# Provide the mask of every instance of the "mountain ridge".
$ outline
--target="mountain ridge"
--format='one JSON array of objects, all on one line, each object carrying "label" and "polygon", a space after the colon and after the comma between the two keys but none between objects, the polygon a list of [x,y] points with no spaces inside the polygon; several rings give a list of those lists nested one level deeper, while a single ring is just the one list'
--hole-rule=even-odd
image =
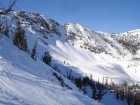
[{"label": "mountain ridge", "polygon": [[[87,28],[84,26],[77,23],[67,23],[63,25],[61,25],[57,22],[52,19],[44,18],[46,17],[40,14],[22,11],[20,12],[13,12],[12,11],[11,16],[5,17],[5,19],[7,18],[9,25],[13,27],[10,32],[10,38],[12,39],[15,28],[14,28],[17,21],[21,22],[21,28],[26,31],[26,35],[28,35],[27,40],[28,48],[31,53],[32,49],[36,40],[38,40],[38,43],[37,48],[41,49],[41,52],[37,51],[38,55],[37,54],[38,58],[41,58],[43,54],[44,51],[45,53],[44,46],[49,52],[50,48],[51,47],[47,47],[48,45],[55,46],[60,49],[62,50],[58,52],[63,51],[61,47],[58,45],[65,45],[65,43],[69,42],[68,47],[70,43],[72,46],[76,46],[76,48],[79,46],[86,50],[81,50],[83,51],[87,50],[94,54],[92,54],[92,56],[97,53],[98,54],[102,53],[106,55],[112,56],[113,58],[117,58],[117,60],[128,62],[132,62],[131,63],[130,65],[128,63],[128,67],[131,65],[135,65],[138,66],[133,62],[134,58],[135,60],[134,55],[137,56],[139,55],[139,47],[134,49],[133,50],[133,46],[136,44],[133,41],[137,42],[136,45],[140,44],[139,40],[135,41],[137,39],[134,37],[133,39],[133,35],[139,37],[138,34],[139,34],[139,30],[135,30],[131,35],[131,33],[113,34],[109,34],[101,32],[101,34],[99,31],[97,32]],[[66,52],[66,56],[69,53],[64,51],[65,54]],[[28,40],[28,37],[32,39],[33,40]],[[127,43],[131,45],[129,46],[126,46]],[[52,51],[56,50],[51,48]],[[42,47],[42,41],[44,45]],[[3,18],[3,21],[7,21],[5,20]],[[29,36],[28,34],[33,34]],[[78,50],[78,54],[80,54]],[[82,59],[84,60],[86,57]],[[35,35],[36,37],[32,36]],[[59,61],[63,62],[62,60]],[[84,56],[83,53],[82,56]],[[12,23],[10,22],[13,21]]]},{"label": "mountain ridge", "polygon": [[[132,47],[139,44],[139,40],[135,41],[138,43],[134,43],[134,42],[140,34],[139,29],[134,31],[130,31],[129,33],[113,34],[104,33],[104,32],[95,31],[77,23],[68,23],[61,25],[57,22],[52,19],[47,18],[41,14],[22,11],[20,12],[12,12],[7,15],[4,15],[1,17],[3,22],[4,22],[3,27],[9,26],[9,38],[5,36],[5,33],[1,34],[1,60],[3,59],[8,60],[5,62],[11,62],[14,69],[19,67],[19,70],[13,73],[19,72],[21,67],[23,72],[25,72],[32,77],[31,75],[34,75],[40,78],[43,78],[43,81],[49,80],[52,86],[51,81],[57,81],[55,86],[60,88],[61,93],[66,89],[67,89],[69,85],[75,88],[75,92],[79,89],[69,82],[71,81],[63,82],[66,84],[64,88],[58,85],[60,85],[57,79],[53,77],[53,72],[59,72],[61,77],[64,81],[70,72],[73,77],[77,78],[79,77],[84,78],[85,75],[91,75],[94,81],[101,81],[105,78],[111,78],[107,81],[110,83],[113,80],[114,83],[119,84],[125,81],[131,84],[135,83],[139,83],[140,80],[139,75],[140,71],[138,71],[139,67],[139,59],[136,63],[135,56],[139,56],[139,46],[135,48]],[[16,46],[13,45],[13,40],[16,30],[16,22],[20,22],[21,27],[25,32],[26,39],[29,53],[27,53],[21,50]],[[52,59],[50,67],[42,62],[42,58],[45,52],[51,53]],[[37,42],[36,51],[36,62],[30,56],[32,52],[35,42]],[[17,95],[23,100],[27,100],[24,102],[20,100],[22,104],[32,104],[27,98],[21,96],[26,94],[22,93]],[[36,79],[33,81],[38,81],[42,87],[44,92],[46,92],[45,88],[43,87],[47,83],[42,83]],[[12,94],[13,93],[12,89],[8,91],[5,90],[5,88],[1,87],[2,91],[0,92],[7,92]],[[78,101],[78,97],[75,97],[78,104],[84,104],[88,101]],[[14,76],[8,77],[4,77],[2,74],[3,79],[7,78],[8,82],[10,82],[10,78],[14,79]],[[3,72],[8,73],[13,70],[6,68],[8,71],[1,70],[1,75]],[[57,98],[56,94],[51,94],[52,98],[56,97],[54,100],[57,100]],[[91,91],[87,91],[87,95],[91,97]],[[57,104],[67,104],[60,100],[59,99],[60,103],[55,103]],[[74,105],[74,100],[69,100],[68,104],[73,103]],[[88,104],[99,104],[93,101],[92,101]],[[29,78],[24,78],[26,86],[28,83],[25,79]],[[48,97],[48,95],[43,95],[40,97]],[[71,98],[73,97],[72,94],[75,94],[70,92],[71,94]],[[22,77],[19,73],[17,76]],[[42,105],[46,102],[43,100]],[[4,84],[8,89],[10,88]],[[86,98],[87,100],[91,100],[91,99]],[[10,51],[12,53],[6,53]],[[54,67],[57,70],[53,70]],[[29,70],[33,68],[35,70]],[[50,74],[46,76],[46,73]],[[31,81],[34,78],[30,78]],[[34,105],[36,102],[34,99]],[[18,87],[13,87],[16,89]],[[82,97],[86,97],[84,96],[80,95]],[[4,104],[5,101],[2,100]],[[41,69],[41,72],[38,70]],[[82,94],[80,93],[75,93],[78,94]],[[130,44],[130,46],[126,46]],[[13,75],[12,73],[9,75]],[[49,94],[48,90],[47,94]],[[36,66],[39,65],[40,67]],[[39,88],[39,86],[36,87]]]},{"label": "mountain ridge", "polygon": [[[137,35],[138,36],[137,34],[139,34],[139,30],[135,30],[136,33],[130,34],[130,37],[127,38],[128,42],[127,41],[121,39],[125,39],[124,36],[125,35],[129,33],[125,33],[119,34],[109,34],[101,32],[101,34],[99,31],[97,32],[87,28],[85,26],[75,23],[68,23],[64,24],[64,26],[59,24],[59,23],[54,21],[54,20],[46,18],[42,15],[37,13],[34,13],[22,11],[20,12],[13,12],[10,18],[10,14],[9,16],[8,15],[7,22],[9,17],[9,22],[8,23],[13,27],[10,32],[11,36],[10,38],[12,39],[15,28],[14,28],[16,23],[13,21],[18,21],[21,23],[21,27],[25,30],[27,35],[30,34],[33,34],[29,36],[28,35],[27,40],[28,46],[30,52],[30,54],[36,40],[38,40],[38,43],[37,48],[41,49],[41,52],[37,51],[38,55],[36,57],[41,58],[43,54],[44,51],[45,53],[44,46],[49,52],[50,48],[46,45],[57,46],[59,47],[56,47],[62,50],[58,52],[64,51],[58,46],[63,44],[61,43],[65,43],[69,42],[68,47],[70,43],[73,46],[79,46],[84,49],[89,51],[94,54],[92,56],[97,53],[98,54],[102,53],[106,55],[109,55],[121,61],[125,60],[132,63],[129,65],[128,63],[128,68],[131,64],[135,65],[136,64],[132,61],[136,58],[134,58],[134,54],[132,54],[132,48],[125,48],[126,46],[125,42],[126,43],[134,44],[134,42],[136,38],[133,39],[132,37]],[[136,56],[140,55],[137,53],[139,48],[136,48],[135,55]],[[139,44],[139,39],[136,44],[140,45]],[[28,37],[32,39],[33,40],[28,40]],[[14,22],[10,24],[10,20]],[[42,47],[42,43],[43,41],[44,45]],[[52,51],[56,50],[51,48]],[[84,61],[85,58],[81,57]],[[32,36],[35,35],[36,37]],[[62,60],[59,61],[63,62]],[[4,20],[2,21],[7,21],[5,20]],[[68,52],[66,54],[65,50],[66,56]],[[83,53],[82,56],[84,56]]]}]

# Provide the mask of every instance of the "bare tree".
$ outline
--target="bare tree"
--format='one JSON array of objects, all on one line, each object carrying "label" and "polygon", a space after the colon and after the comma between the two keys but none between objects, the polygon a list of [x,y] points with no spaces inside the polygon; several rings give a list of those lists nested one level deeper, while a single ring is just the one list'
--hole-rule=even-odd
[{"label": "bare tree", "polygon": [[6,9],[5,5],[4,7],[1,0],[0,3],[0,15],[6,14],[10,12],[11,11],[13,11],[13,7],[17,1],[18,0],[14,0],[13,3],[11,0],[9,1],[9,5]]},{"label": "bare tree", "polygon": [[[2,3],[2,1],[0,1],[0,16],[3,15],[4,15],[10,12],[11,11],[13,11],[13,6],[15,6],[15,4],[17,1],[18,0],[14,0],[13,2],[10,0],[8,4],[8,7],[5,7]],[[5,23],[0,21],[0,35],[2,33],[6,35],[7,37],[8,35],[8,29],[10,26],[9,27],[6,20],[6,27],[4,27],[1,25]],[[1,21],[1,17],[0,19]]]}]

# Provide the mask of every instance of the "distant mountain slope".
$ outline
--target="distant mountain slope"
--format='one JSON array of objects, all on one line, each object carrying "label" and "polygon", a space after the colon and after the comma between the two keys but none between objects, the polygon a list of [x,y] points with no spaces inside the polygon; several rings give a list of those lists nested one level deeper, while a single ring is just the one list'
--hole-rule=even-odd
[{"label": "distant mountain slope", "polygon": [[125,57],[127,53],[128,54],[132,55],[136,54],[136,51],[140,49],[139,46],[140,42],[139,41],[140,36],[140,31],[139,29],[123,33],[117,34],[109,34],[98,31],[94,31],[91,29],[89,29],[86,27],[76,23],[68,23],[64,24],[64,25],[67,32],[66,37],[66,38],[72,42],[73,43],[79,41],[81,48],[82,46],[86,49],[87,49],[92,52],[99,53],[104,52],[115,56],[117,54],[116,58],[121,56]]},{"label": "distant mountain slope", "polygon": [[[90,60],[84,59],[90,62],[94,62],[95,63],[90,65],[95,65],[94,67],[90,66],[87,67],[91,67],[91,71],[95,69],[100,70],[100,69],[104,69],[103,71],[99,71],[99,74],[102,74],[106,76],[111,73],[112,74],[108,76],[111,77],[111,75],[112,75],[116,76],[112,78],[124,77],[123,74],[124,76],[123,72],[127,72],[125,73],[131,77],[127,76],[127,80],[131,78],[137,78],[134,80],[139,81],[138,75],[139,73],[138,68],[139,70],[139,51],[140,45],[139,47],[140,30],[138,29],[133,31],[125,32],[127,33],[113,34],[109,34],[97,31],[93,31],[92,29],[89,29],[86,27],[76,23],[67,23],[64,25],[67,33],[66,35],[67,41],[68,39],[70,43],[75,46],[80,46],[82,50],[83,49],[87,50],[94,54],[89,54],[95,56],[90,58]],[[113,71],[116,70],[118,71],[116,72],[120,72],[119,75]],[[103,62],[100,64],[94,64],[98,62],[98,61]],[[91,58],[95,58],[91,61],[90,61],[91,59]],[[98,68],[94,68],[97,66],[98,66]],[[86,54],[82,55],[85,56],[86,56]],[[94,59],[96,58],[98,58],[98,59]],[[80,60],[79,60],[80,62],[82,61]],[[81,63],[84,64],[86,63]],[[107,66],[102,66],[105,65]],[[108,71],[110,72],[105,72]],[[128,73],[131,72],[130,74]],[[133,73],[133,76],[130,75],[132,75]],[[111,68],[111,72],[110,70]]]}]

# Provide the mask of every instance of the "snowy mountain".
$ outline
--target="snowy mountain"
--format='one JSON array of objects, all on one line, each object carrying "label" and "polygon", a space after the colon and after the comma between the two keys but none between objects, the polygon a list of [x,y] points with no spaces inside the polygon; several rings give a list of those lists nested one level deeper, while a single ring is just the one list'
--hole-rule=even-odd
[{"label": "snowy mountain", "polygon": [[[71,80],[68,78],[84,78],[86,74],[88,76],[92,75],[92,79],[95,81],[101,81],[104,85],[106,80],[109,83],[113,82],[117,84],[122,84],[125,80],[128,84],[139,83],[140,81],[140,76],[139,78],[140,71],[138,71],[140,67],[139,62],[140,46],[139,48],[140,29],[118,34],[110,34],[98,31],[95,31],[84,26],[76,23],[65,23],[64,26],[53,20],[48,18],[43,15],[36,13],[22,11],[20,12],[12,12],[7,15],[3,15],[0,20],[2,24],[1,28],[0,41],[0,94],[0,104],[27,105],[93,105],[106,105],[110,104],[115,105],[123,105],[127,104],[116,100],[112,94],[108,93],[105,95],[103,100],[99,103],[89,97],[92,97],[92,93],[91,89],[87,86],[87,95],[84,95],[82,91],[77,88],[72,79]],[[17,22],[19,22],[21,29],[25,31],[25,35],[24,38],[27,42],[27,51],[23,51],[22,44],[19,46],[15,46],[13,42],[17,29]],[[48,65],[43,62],[43,58],[45,52],[49,52],[52,57],[51,63],[52,64]],[[35,60],[31,58],[34,47],[36,52],[35,56]],[[8,27],[8,34],[2,31],[6,27]]]},{"label": "snowy mountain", "polygon": [[[88,63],[88,68],[91,67],[91,71],[95,70],[94,69],[98,70],[97,72],[101,75],[108,76],[117,79],[119,79],[119,84],[122,77],[124,81],[124,79],[127,78],[126,81],[132,80],[133,82],[135,81],[139,81],[138,75],[134,72],[140,72],[136,70],[140,69],[139,68],[139,47],[140,41],[139,43],[140,34],[140,30],[129,31],[129,32],[118,34],[109,34],[97,31],[93,31],[92,29],[89,29],[84,26],[74,23],[67,23],[63,26],[65,26],[67,32],[67,36],[66,36],[70,43],[75,46],[80,46],[82,50],[83,49],[88,50],[92,56],[87,61],[90,63],[92,63],[89,67]],[[126,73],[128,75],[123,75]],[[89,69],[86,69],[86,71],[89,70]],[[84,64],[85,60],[84,62],[81,64]],[[135,74],[132,76],[130,75]],[[86,54],[83,55],[86,56]],[[89,57],[86,57],[86,60],[87,58]],[[133,78],[135,77],[136,79]]]}]

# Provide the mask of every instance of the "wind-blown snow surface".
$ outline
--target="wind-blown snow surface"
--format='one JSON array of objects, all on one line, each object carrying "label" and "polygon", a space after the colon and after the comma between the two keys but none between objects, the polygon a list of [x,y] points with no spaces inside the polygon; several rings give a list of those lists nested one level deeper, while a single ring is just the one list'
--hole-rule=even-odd
[{"label": "wind-blown snow surface", "polygon": [[83,93],[78,90],[75,85],[68,80],[60,74],[58,73],[64,80],[64,82],[70,86],[74,90],[69,90],[69,89],[65,87],[61,87],[60,83],[59,82],[52,74],[52,72],[57,72],[45,64],[39,59],[36,61],[30,58],[28,54],[20,50],[16,47],[10,43],[9,39],[6,38],[6,40],[2,38],[0,40],[0,105],[101,105],[92,99],[87,96],[83,95]]},{"label": "wind-blown snow surface", "polygon": [[[29,104],[36,105],[34,104],[55,105],[59,104],[68,105],[80,105],[84,104],[89,105],[99,105],[94,100],[89,98],[85,96],[76,88],[74,84],[61,75],[65,81],[73,90],[69,90],[65,87],[62,88],[60,84],[56,78],[52,76],[52,72],[57,72],[42,62],[41,59],[45,51],[49,51],[52,56],[52,66],[56,64],[61,73],[66,76],[68,70],[72,69],[72,75],[75,77],[81,77],[92,74],[94,80],[98,80],[98,77],[101,83],[103,77],[108,77],[112,79],[116,83],[122,83],[126,81],[130,83],[140,82],[139,61],[137,63],[137,67],[131,67],[127,68],[129,64],[135,64],[135,62],[130,61],[132,55],[127,49],[123,49],[124,47],[111,37],[111,35],[106,33],[94,31],[89,29],[84,26],[78,24],[70,23],[65,25],[65,27],[60,25],[52,19],[49,19],[42,15],[36,13],[24,12],[19,13],[17,12],[13,12],[8,15],[3,17],[2,21],[7,20],[8,25],[10,25],[10,39],[1,34],[0,43],[0,76],[0,93],[0,103],[5,104]],[[15,31],[15,25],[17,21],[20,21],[22,30],[25,30],[25,34],[27,38],[27,43],[29,51],[31,52],[34,45],[37,40],[37,46],[36,50],[37,54],[37,62],[31,59],[30,55],[24,52],[13,45],[12,38]],[[105,96],[106,102],[105,100],[101,101],[103,104],[108,105],[108,100],[110,100],[113,104],[115,99],[110,96]],[[124,105],[124,103],[118,102],[116,100],[117,105]],[[121,56],[117,51],[123,55]],[[138,29],[138,35],[140,31]],[[97,53],[93,53],[94,50]],[[119,50],[114,49],[118,48]]]}]

